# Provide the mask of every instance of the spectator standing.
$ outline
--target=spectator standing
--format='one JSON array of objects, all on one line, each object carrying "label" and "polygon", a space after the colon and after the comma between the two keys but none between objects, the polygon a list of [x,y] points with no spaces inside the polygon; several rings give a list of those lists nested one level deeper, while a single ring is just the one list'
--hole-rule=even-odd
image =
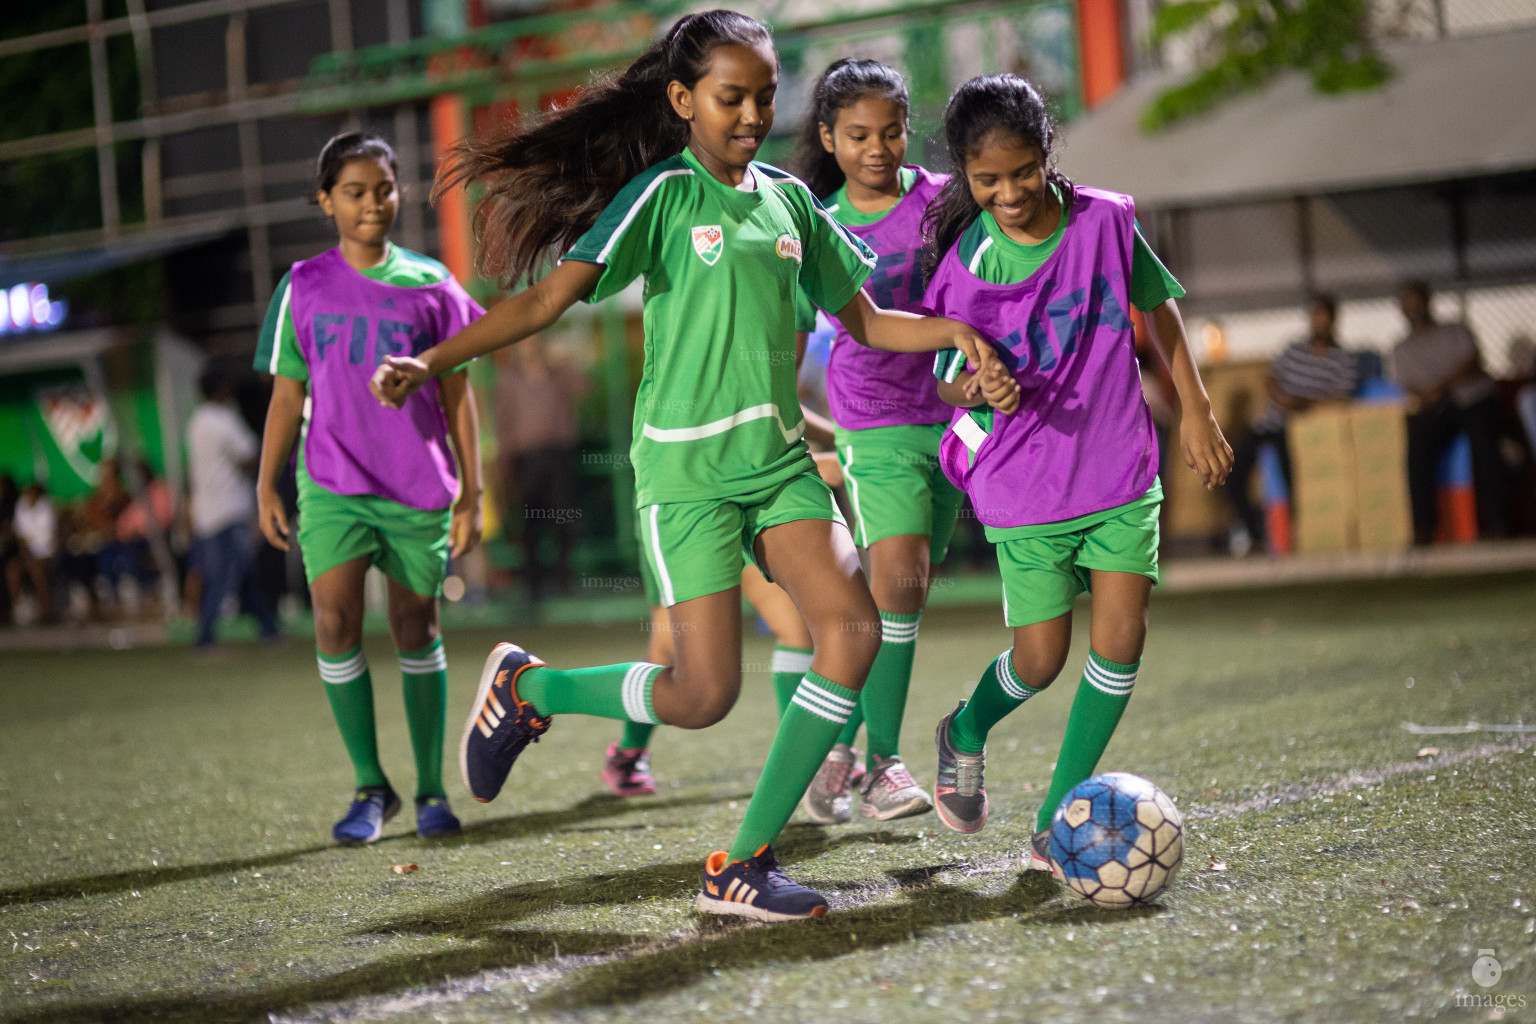
[{"label": "spectator standing", "polygon": [[1418,281],[1403,284],[1398,298],[1410,332],[1390,353],[1389,374],[1411,396],[1408,424],[1408,477],[1416,543],[1430,543],[1435,528],[1438,460],[1461,432],[1470,440],[1480,535],[1500,538],[1508,533],[1507,487],[1498,443],[1499,413],[1494,382],[1483,369],[1475,337],[1464,324],[1440,324],[1433,318],[1429,286]]},{"label": "spectator standing", "polygon": [[57,621],[53,586],[59,548],[58,522],[54,507],[42,485],[34,482],[24,488],[14,510],[13,524],[17,545],[15,557],[7,571],[15,574],[11,579],[13,593],[20,593],[23,576],[31,580],[38,609],[38,619],[46,625]]},{"label": "spectator standing", "polygon": [[1267,404],[1235,452],[1232,473],[1225,486],[1246,538],[1234,537],[1233,552],[1243,554],[1251,546],[1261,546],[1265,536],[1265,520],[1262,508],[1256,507],[1249,496],[1250,478],[1263,445],[1270,444],[1275,448],[1288,487],[1292,476],[1286,441],[1286,426],[1289,416],[1321,402],[1350,399],[1362,382],[1359,356],[1340,347],[1336,339],[1337,301],[1330,293],[1314,295],[1308,309],[1309,336],[1288,346],[1271,364],[1266,382]]},{"label": "spectator standing", "polygon": [[259,453],[259,441],[238,412],[232,382],[223,373],[208,371],[201,381],[204,400],[192,414],[187,429],[192,524],[196,559],[202,578],[196,647],[206,650],[215,643],[215,627],[224,598],[238,590],[245,608],[257,617],[262,637],[275,637],[278,628],[272,611],[258,587],[253,567],[254,545],[255,489],[249,473]]},{"label": "spectator standing", "polygon": [[[574,405],[589,386],[586,377],[561,353],[548,351],[542,339],[534,335],[497,360],[498,377],[494,395],[500,476],[503,483],[503,516],[507,518],[520,495],[523,507],[522,539],[529,596],[535,602],[541,600],[551,579],[562,590],[570,585],[570,555],[581,513],[576,498],[578,429]],[[546,527],[553,533],[557,559],[552,571],[541,563],[540,546]]]}]

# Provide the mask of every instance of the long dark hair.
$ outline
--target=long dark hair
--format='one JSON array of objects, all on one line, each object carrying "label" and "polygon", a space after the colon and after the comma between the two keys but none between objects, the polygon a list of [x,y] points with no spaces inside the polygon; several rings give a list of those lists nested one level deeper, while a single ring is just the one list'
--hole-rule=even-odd
[{"label": "long dark hair", "polygon": [[931,276],[946,253],[982,211],[972,195],[964,173],[966,159],[978,152],[987,138],[995,133],[1012,137],[1041,150],[1047,171],[1047,181],[1061,192],[1064,210],[1070,209],[1076,195],[1072,181],[1055,169],[1052,150],[1056,126],[1040,93],[1030,82],[1014,74],[976,77],[962,84],[950,98],[944,116],[945,138],[954,173],[927,209],[923,223],[926,250],[923,257],[925,274]]},{"label": "long dark hair", "polygon": [[846,177],[832,154],[822,144],[819,127],[823,123],[834,129],[839,112],[868,96],[887,99],[900,106],[905,116],[910,106],[907,84],[897,70],[878,61],[867,59],[843,58],[834,62],[817,78],[813,86],[811,107],[800,129],[794,166],[796,174],[806,182],[817,197],[826,198],[845,183]]},{"label": "long dark hair", "polygon": [[396,155],[390,145],[383,137],[371,132],[350,131],[333,136],[325,145],[317,159],[313,190],[310,195],[311,203],[318,202],[318,193],[328,193],[333,189],[342,170],[349,161],[360,158],[382,160],[388,165],[392,177],[398,179],[398,165]]},{"label": "long dark hair", "polygon": [[482,139],[464,138],[454,145],[434,184],[433,201],[458,184],[482,183],[486,189],[474,212],[474,227],[480,242],[479,262],[482,273],[507,285],[537,272],[576,242],[629,180],[656,163],[681,152],[689,140],[689,126],[675,114],[667,95],[667,85],[675,79],[691,89],[707,71],[711,52],[719,46],[771,43],[770,29],[753,18],[725,9],[685,16],[623,72],[596,80],[572,104],[524,125],[508,125]]}]

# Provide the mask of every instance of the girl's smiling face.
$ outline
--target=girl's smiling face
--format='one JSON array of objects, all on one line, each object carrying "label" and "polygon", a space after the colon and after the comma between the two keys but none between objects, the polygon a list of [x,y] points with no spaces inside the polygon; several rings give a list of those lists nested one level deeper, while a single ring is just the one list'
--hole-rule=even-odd
[{"label": "girl's smiling face", "polygon": [[898,187],[899,171],[907,150],[907,112],[903,106],[888,98],[877,96],[864,96],[849,106],[836,111],[833,125],[820,124],[820,133],[823,146],[834,158],[848,181],[875,193],[888,193]]},{"label": "girl's smiling face", "polygon": [[711,51],[707,72],[690,88],[675,80],[668,85],[668,95],[677,114],[690,123],[690,148],[710,172],[734,185],[740,181],[741,173],[754,158],[773,124],[778,76],[777,56],[770,45],[765,42],[754,45],[726,44]]},{"label": "girl's smiling face", "polygon": [[1028,144],[1015,135],[995,131],[984,138],[977,150],[965,158],[964,174],[973,198],[980,207],[991,214],[1005,234],[1027,244],[1037,243],[1049,237],[1057,226],[1060,210],[1048,188],[1045,155],[1039,147]]},{"label": "girl's smiling face", "polygon": [[318,202],[324,212],[334,220],[341,240],[370,248],[382,246],[390,230],[398,208],[398,193],[395,178],[388,165],[382,158],[359,157],[347,161],[329,192],[319,192]]}]

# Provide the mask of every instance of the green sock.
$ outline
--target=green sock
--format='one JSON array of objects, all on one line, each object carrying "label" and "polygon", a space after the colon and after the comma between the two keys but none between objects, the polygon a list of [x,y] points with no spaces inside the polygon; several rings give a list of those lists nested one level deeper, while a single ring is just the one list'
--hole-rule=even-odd
[{"label": "green sock", "polygon": [[558,670],[543,666],[528,668],[517,679],[516,688],[519,699],[529,702],[541,716],[570,713],[652,724],[658,723],[652,703],[652,690],[656,677],[666,666],[642,662],[567,670]]},{"label": "green sock", "polygon": [[319,670],[334,717],[354,768],[357,787],[378,787],[388,785],[378,755],[371,676],[360,645],[342,655],[329,655],[317,651]]},{"label": "green sock", "polygon": [[1092,775],[1129,701],[1141,661],[1126,665],[1112,662],[1091,651],[1072,706],[1049,792],[1037,815],[1036,831],[1049,827],[1057,807],[1071,789]]},{"label": "green sock", "polygon": [[949,730],[950,742],[960,753],[982,753],[990,729],[1039,691],[1023,684],[1011,664],[1012,647],[992,662],[980,679],[966,705],[951,721]]},{"label": "green sock", "polygon": [[779,723],[770,752],[738,832],[728,852],[729,860],[743,860],[756,854],[760,848],[776,839],[831,749],[845,721],[858,702],[858,692],[832,682],[814,672],[807,672]]},{"label": "green sock", "polygon": [[810,669],[813,651],[781,644],[775,647],[772,656],[771,669],[779,713],[781,717],[787,708],[801,680]]},{"label": "green sock", "polygon": [[843,745],[852,746],[859,730],[865,721],[864,712],[861,704],[855,707],[836,742]]},{"label": "green sock", "polygon": [[416,651],[396,652],[401,672],[405,711],[415,762],[417,783],[416,797],[426,797],[445,794],[441,775],[447,699],[446,657],[441,636]]},{"label": "green sock", "polygon": [[652,735],[656,726],[652,724],[627,721],[624,725],[622,736],[618,743],[619,748],[628,750],[648,748],[651,735]]},{"label": "green sock", "polygon": [[922,613],[902,614],[880,611],[883,638],[860,698],[860,707],[866,721],[868,746],[867,765],[873,770],[876,756],[889,757],[899,754],[899,738],[909,689],[919,621]]}]

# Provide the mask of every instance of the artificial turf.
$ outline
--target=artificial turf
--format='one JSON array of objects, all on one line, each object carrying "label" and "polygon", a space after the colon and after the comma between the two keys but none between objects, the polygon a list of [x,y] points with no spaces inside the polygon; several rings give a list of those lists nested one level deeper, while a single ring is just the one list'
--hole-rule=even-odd
[{"label": "artificial turf", "polygon": [[[993,816],[979,836],[949,834],[934,816],[824,828],[794,821],[776,846],[791,875],[829,895],[834,912],[820,921],[768,926],[700,920],[691,909],[703,855],[726,844],[743,811],[775,724],[765,639],[748,638],[744,698],[724,724],[699,733],[660,729],[652,756],[662,793],[625,802],[601,796],[597,770],[617,724],[566,716],[524,754],[497,803],[473,804],[450,771],[449,795],[467,826],[461,838],[429,843],[414,837],[410,805],[373,848],[334,848],[328,830],[349,799],[350,775],[306,641],[275,648],[239,645],[208,661],[178,649],[6,655],[0,682],[0,1021],[300,1021],[711,1020],[1222,1022],[1536,1019],[1536,735],[1508,732],[1415,736],[1400,725],[1536,722],[1536,575],[1157,597],[1138,691],[1102,765],[1155,779],[1183,809],[1187,828],[1184,871],[1156,908],[1097,911],[1042,874],[1018,870],[1086,649],[1086,605],[1065,677],[992,733],[987,777]],[[923,621],[903,747],[915,776],[932,784],[932,726],[1008,641],[997,608],[936,610]],[[640,657],[646,637],[638,624],[509,632],[557,666]],[[403,794],[414,783],[391,648],[369,640],[385,763]],[[468,630],[449,634],[451,750],[485,651],[501,634]],[[1503,978],[1484,989],[1470,971],[1482,949],[1494,949]]]}]

